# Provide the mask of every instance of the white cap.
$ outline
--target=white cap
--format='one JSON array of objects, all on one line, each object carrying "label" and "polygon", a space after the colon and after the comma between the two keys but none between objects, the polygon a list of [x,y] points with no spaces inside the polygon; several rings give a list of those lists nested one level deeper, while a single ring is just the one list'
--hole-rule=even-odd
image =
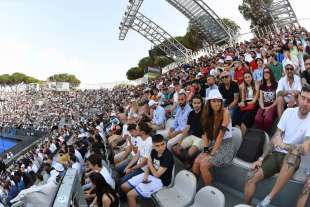
[{"label": "white cap", "polygon": [[231,56],[227,55],[229,56],[226,56],[225,61],[232,61],[233,60]]},{"label": "white cap", "polygon": [[174,88],[174,85],[172,84],[168,86],[170,87],[168,88]]},{"label": "white cap", "polygon": [[196,76],[196,78],[199,78],[200,76],[204,76],[203,75],[200,71]]},{"label": "white cap", "polygon": [[287,65],[289,65],[293,66],[294,70],[295,68],[295,66],[292,61],[287,61],[286,63],[285,61],[284,67],[285,69]]},{"label": "white cap", "polygon": [[222,63],[223,65],[224,61],[223,59],[219,59],[218,62],[218,63]]},{"label": "white cap", "polygon": [[151,107],[156,104],[157,104],[157,102],[153,100],[150,100],[148,103],[149,107]]},{"label": "white cap", "polygon": [[221,94],[218,89],[212,89],[209,93],[207,99],[206,97],[207,102],[208,100],[217,99],[223,100],[223,98]]}]

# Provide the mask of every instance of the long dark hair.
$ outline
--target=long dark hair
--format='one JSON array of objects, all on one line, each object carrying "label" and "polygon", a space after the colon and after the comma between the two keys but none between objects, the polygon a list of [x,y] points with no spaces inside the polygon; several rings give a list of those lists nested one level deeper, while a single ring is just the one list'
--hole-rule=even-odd
[{"label": "long dark hair", "polygon": [[[247,91],[247,86],[251,86],[253,90],[253,94],[257,93],[256,92],[255,81],[254,81],[252,73],[248,71],[246,71],[245,73],[244,71],[243,78],[244,78],[243,83],[243,91],[246,99]],[[252,79],[252,83],[251,81],[250,85],[247,84],[244,77],[245,77],[246,73],[247,74],[251,75]]]},{"label": "long dark hair", "polygon": [[262,87],[266,88],[265,87],[267,86],[267,82],[264,77],[264,72],[265,74],[264,70],[268,69],[269,71],[270,77],[270,81],[273,89],[276,89],[277,87],[277,83],[273,74],[272,70],[267,66],[265,66],[263,70],[263,74]]},{"label": "long dark hair", "polygon": [[111,200],[111,204],[115,204],[110,206],[112,207],[114,206],[118,206],[118,196],[115,190],[107,183],[105,179],[100,173],[94,172],[92,173],[91,173],[89,177],[92,183],[93,183],[97,186],[95,188],[97,199],[97,201],[98,207],[103,207],[102,200],[103,195],[106,194],[110,197],[110,195],[112,195],[115,201]]},{"label": "long dark hair", "polygon": [[203,109],[202,114],[202,120],[203,132],[206,133],[209,140],[215,140],[218,135],[223,121],[224,111],[224,107],[223,100],[221,104],[222,104],[221,110],[220,110],[218,119],[215,119],[215,113],[211,107],[211,100],[208,100],[206,104]]}]

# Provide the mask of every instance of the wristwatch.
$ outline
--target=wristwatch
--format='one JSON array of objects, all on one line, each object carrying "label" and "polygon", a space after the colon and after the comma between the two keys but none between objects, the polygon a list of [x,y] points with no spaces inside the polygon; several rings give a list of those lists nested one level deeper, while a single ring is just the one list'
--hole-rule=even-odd
[{"label": "wristwatch", "polygon": [[259,157],[259,159],[258,160],[262,162],[264,159],[263,157]]}]

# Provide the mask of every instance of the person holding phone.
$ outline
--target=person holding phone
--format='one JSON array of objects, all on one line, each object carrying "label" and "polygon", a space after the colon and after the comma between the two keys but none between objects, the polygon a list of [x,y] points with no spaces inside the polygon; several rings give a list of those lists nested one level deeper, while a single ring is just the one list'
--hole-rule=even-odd
[{"label": "person holding phone", "polygon": [[138,195],[146,198],[150,198],[152,194],[160,190],[163,186],[167,186],[170,184],[172,177],[172,172],[174,164],[173,154],[167,149],[163,136],[159,134],[157,134],[152,137],[153,149],[148,159],[147,164],[148,168],[142,173],[138,175],[133,177],[126,182],[121,185],[121,188],[123,192],[127,193],[128,205],[130,207],[137,207],[136,199]]}]

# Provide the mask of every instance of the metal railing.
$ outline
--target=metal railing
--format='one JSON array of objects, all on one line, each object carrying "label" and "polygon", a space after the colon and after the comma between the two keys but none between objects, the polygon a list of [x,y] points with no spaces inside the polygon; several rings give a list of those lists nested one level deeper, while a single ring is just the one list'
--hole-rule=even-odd
[{"label": "metal railing", "polygon": [[82,188],[80,184],[80,181],[78,173],[76,169],[70,168],[68,169],[67,169],[66,173],[59,188],[54,201],[52,207],[68,207],[72,204],[71,203],[75,204],[72,206],[86,207],[88,206],[86,202]]}]

